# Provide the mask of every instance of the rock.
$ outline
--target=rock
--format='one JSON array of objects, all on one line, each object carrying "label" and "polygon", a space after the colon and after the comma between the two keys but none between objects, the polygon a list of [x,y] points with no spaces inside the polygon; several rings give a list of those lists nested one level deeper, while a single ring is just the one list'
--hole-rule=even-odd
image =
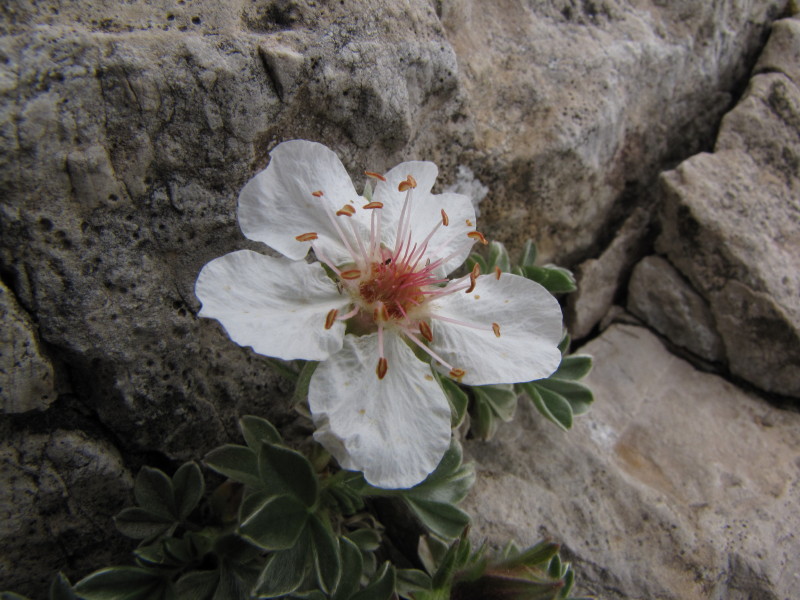
[{"label": "rock", "polygon": [[646,249],[651,214],[647,209],[641,208],[636,210],[624,223],[610,245],[598,258],[585,261],[578,266],[575,272],[578,290],[567,297],[566,319],[571,335],[576,339],[581,339],[588,335],[610,309],[615,300],[621,286],[628,277],[633,266]]},{"label": "rock", "polygon": [[3,325],[0,329],[0,413],[21,413],[33,410],[44,410],[55,401],[57,395],[54,386],[54,374],[52,364],[41,352],[35,327],[30,318],[20,306],[6,286],[0,282],[0,321]]},{"label": "rock", "polygon": [[724,358],[723,344],[715,328],[714,318],[707,303],[681,276],[666,260],[654,254],[645,258],[636,265],[629,282],[627,307],[629,311],[640,318],[649,326],[676,344],[711,362],[722,362]]},{"label": "rock", "polygon": [[796,85],[800,85],[800,18],[796,17],[777,21],[773,25],[768,43],[759,57],[754,69],[754,73],[764,73],[777,72],[782,73],[791,79]]},{"label": "rock", "polygon": [[0,449],[0,535],[4,548],[0,554],[0,580],[3,588],[42,597],[52,578],[59,570],[63,570],[75,580],[75,574],[83,575],[128,552],[133,544],[116,534],[111,516],[130,502],[130,491],[133,481],[118,451],[107,442],[92,437],[82,432],[59,429],[46,433],[36,433],[12,427],[4,421],[0,426],[3,440]]},{"label": "rock", "polygon": [[467,453],[477,461],[478,480],[463,507],[474,517],[473,536],[500,548],[510,538],[527,545],[548,534],[564,544],[567,557],[576,564],[578,591],[607,599],[652,598],[681,600],[686,598],[769,599],[782,600],[795,597],[797,591],[800,519],[800,414],[778,410],[715,375],[703,373],[669,353],[652,333],[641,327],[615,325],[579,351],[595,356],[595,368],[587,380],[597,400],[589,414],[577,420],[573,430],[563,434],[523,402],[514,423],[502,426],[492,442],[468,442]]},{"label": "rock", "polygon": [[696,155],[662,177],[663,231],[655,246],[684,275],[709,304],[728,359],[731,372],[768,391],[800,398],[800,277],[800,86],[780,72],[755,75],[740,103],[724,118],[713,154]]}]

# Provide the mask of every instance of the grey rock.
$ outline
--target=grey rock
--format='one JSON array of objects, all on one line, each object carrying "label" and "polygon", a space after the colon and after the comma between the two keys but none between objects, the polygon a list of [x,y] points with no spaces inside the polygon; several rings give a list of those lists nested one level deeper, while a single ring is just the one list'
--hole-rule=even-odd
[{"label": "grey rock", "polygon": [[35,327],[30,318],[19,305],[8,288],[0,282],[0,413],[21,413],[33,410],[44,410],[54,402],[57,396],[54,384],[54,370],[48,358],[42,354]]},{"label": "grey rock", "polygon": [[624,223],[607,249],[597,258],[587,259],[576,268],[575,273],[578,290],[567,297],[566,319],[572,336],[577,339],[587,336],[607,313],[618,295],[621,286],[629,276],[633,266],[645,251],[651,218],[648,209],[642,208],[636,210]]},{"label": "grey rock", "polygon": [[783,19],[774,23],[767,44],[759,57],[754,69],[754,73],[780,72],[790,78],[796,85],[800,85],[800,16],[788,19]]},{"label": "grey rock", "polygon": [[576,567],[578,591],[610,600],[637,598],[680,600],[688,598],[763,599],[785,600],[796,596],[798,574],[796,556],[800,555],[800,473],[796,459],[800,450],[800,414],[778,410],[716,376],[701,372],[668,352],[653,334],[641,327],[614,325],[579,351],[595,356],[595,368],[587,379],[598,399],[588,415],[577,420],[572,431],[563,433],[542,418],[524,401],[513,423],[501,426],[492,442],[467,442],[467,453],[478,462],[478,480],[463,506],[473,517],[472,535],[498,548],[511,538],[527,545],[547,535],[563,543],[566,554]]},{"label": "grey rock", "polygon": [[698,154],[662,176],[663,212],[663,231],[656,246],[708,302],[723,341],[731,372],[768,391],[790,396],[800,397],[800,214],[800,87],[782,73],[767,73],[755,76],[740,103],[724,118],[713,154]]},{"label": "grey rock", "polygon": [[654,254],[645,258],[636,265],[629,281],[627,307],[629,311],[640,318],[649,326],[676,344],[687,349],[707,361],[720,362],[724,360],[724,350],[721,338],[717,333],[714,317],[707,302],[700,296],[666,260]]},{"label": "grey rock", "polygon": [[81,432],[58,429],[44,434],[11,427],[6,422],[0,426],[3,441],[0,445],[0,539],[4,540],[0,554],[0,580],[3,588],[31,594],[46,589],[52,577],[60,570],[83,574],[102,565],[99,561],[111,561],[130,549],[132,544],[117,534],[110,516],[129,502],[132,477],[125,467],[118,451],[108,443]]}]

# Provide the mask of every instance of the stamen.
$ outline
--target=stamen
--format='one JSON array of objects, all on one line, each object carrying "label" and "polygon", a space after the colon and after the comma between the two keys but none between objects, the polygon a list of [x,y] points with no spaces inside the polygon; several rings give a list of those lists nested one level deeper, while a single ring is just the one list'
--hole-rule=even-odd
[{"label": "stamen", "polygon": [[422,336],[430,343],[433,341],[432,331],[429,324],[424,321],[420,321],[419,326],[419,330]]},{"label": "stamen", "polygon": [[318,198],[323,196],[323,192],[322,190],[319,190],[312,192],[312,196],[316,197]]},{"label": "stamen", "polygon": [[482,325],[480,324],[467,322],[435,314],[431,314],[430,317],[432,319],[436,319],[440,321],[446,322],[465,327],[485,331],[494,330],[494,328],[487,325]]},{"label": "stamen", "polygon": [[492,324],[492,328],[495,335],[495,336],[499,338],[501,334],[500,333],[500,327],[498,323],[494,322]]},{"label": "stamen", "polygon": [[453,370],[453,367],[432,350],[431,348],[424,344],[412,333],[408,330],[404,330],[404,334],[413,342],[420,348],[428,354],[435,360],[448,370]]},{"label": "stamen", "polygon": [[338,216],[345,216],[350,217],[355,214],[355,207],[349,204],[345,204],[340,210],[335,213]]},{"label": "stamen", "polygon": [[338,320],[347,320],[352,317],[356,315],[360,311],[360,307],[356,306],[354,309],[349,312],[343,315],[340,315],[335,318]]},{"label": "stamen", "polygon": [[388,372],[388,360],[384,357],[380,357],[378,361],[376,369],[376,374],[378,378],[382,380]]},{"label": "stamen", "polygon": [[470,284],[466,292],[468,294],[474,290],[476,286],[476,282],[477,278],[481,271],[479,263],[476,262],[470,274]]},{"label": "stamen", "polygon": [[499,266],[495,266],[494,268],[495,274],[496,279],[499,280],[502,272]]},{"label": "stamen", "polygon": [[403,192],[417,187],[417,183],[413,176],[409,174],[406,179],[399,184],[398,189],[399,191]]},{"label": "stamen", "polygon": [[376,209],[383,208],[383,203],[382,203],[378,201],[373,201],[361,207],[363,208],[361,209]]},{"label": "stamen", "polygon": [[472,231],[467,233],[467,236],[477,241],[481,241],[479,242],[484,245],[488,245],[488,241],[486,239],[483,234],[477,231]]},{"label": "stamen", "polygon": [[325,324],[325,330],[331,329],[333,325],[336,320],[338,313],[338,309],[333,309],[328,312],[326,317]]},{"label": "stamen", "polygon": [[366,176],[374,178],[384,182],[386,182],[386,178],[382,175],[378,173],[374,172],[366,171],[364,173]]},{"label": "stamen", "polygon": [[351,270],[342,271],[340,275],[343,279],[352,280],[359,279],[361,276],[361,271],[358,269],[349,269]]},{"label": "stamen", "polygon": [[443,226],[448,226],[449,224],[449,218],[444,209],[441,209],[442,223]]},{"label": "stamen", "polygon": [[466,374],[465,370],[458,368],[454,368],[449,371],[449,376],[454,379],[460,383],[463,378]]},{"label": "stamen", "polygon": [[318,239],[318,234],[314,232],[309,232],[296,236],[295,238],[297,241],[304,242],[312,241]]}]

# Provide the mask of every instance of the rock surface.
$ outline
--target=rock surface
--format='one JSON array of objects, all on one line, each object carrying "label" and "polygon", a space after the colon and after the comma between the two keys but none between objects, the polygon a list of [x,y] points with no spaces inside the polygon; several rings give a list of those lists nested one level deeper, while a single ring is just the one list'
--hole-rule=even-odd
[{"label": "rock surface", "polygon": [[[800,85],[780,71],[755,75],[741,101],[723,120],[713,154],[699,154],[661,177],[664,202],[663,232],[655,245],[709,302],[732,372],[768,391],[800,398],[800,205]],[[766,63],[778,65],[777,53],[768,46]],[[783,62],[787,71],[794,69],[789,53]],[[781,30],[797,30],[796,19]],[[786,34],[775,38],[779,45]]]},{"label": "rock surface", "polygon": [[0,282],[0,322],[3,326],[0,330],[0,413],[21,413],[32,410],[45,410],[56,398],[53,368],[49,360],[41,353],[35,328],[30,318],[21,308],[5,285]]},{"label": "rock surface", "polygon": [[716,331],[714,318],[707,303],[681,276],[664,258],[653,255],[645,258],[638,263],[632,273],[628,289],[627,309],[641,319],[650,327],[676,344],[711,362],[721,362],[725,359],[723,344]]},{"label": "rock surface", "polygon": [[493,442],[467,444],[468,453],[478,462],[478,480],[464,506],[474,516],[473,534],[501,547],[510,537],[525,545],[547,535],[562,541],[577,569],[579,591],[610,600],[637,598],[668,600],[703,598],[790,600],[796,596],[800,574],[800,461],[800,414],[780,411],[714,375],[703,373],[669,353],[652,333],[640,327],[614,325],[579,351],[595,356],[595,368],[587,380],[598,398],[589,415],[578,419],[572,431],[563,434],[526,405],[511,424],[502,426]]}]

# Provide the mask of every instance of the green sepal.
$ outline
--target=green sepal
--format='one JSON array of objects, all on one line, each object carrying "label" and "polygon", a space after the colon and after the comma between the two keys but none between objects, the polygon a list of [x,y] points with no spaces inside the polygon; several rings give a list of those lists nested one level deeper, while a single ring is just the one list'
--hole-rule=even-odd
[{"label": "green sepal", "polygon": [[575,291],[577,287],[574,276],[569,270],[551,265],[543,267],[531,266],[521,267],[522,275],[527,278],[538,283],[544,287],[550,292],[555,294],[560,293],[567,293]]},{"label": "green sepal", "polygon": [[197,506],[205,493],[205,482],[201,471],[198,465],[193,462],[187,462],[180,467],[173,476],[172,480],[177,520],[182,521],[186,519]]},{"label": "green sepal", "polygon": [[488,268],[486,272],[492,271],[495,267],[499,267],[502,272],[509,272],[511,269],[511,264],[509,255],[504,245],[498,241],[491,241],[489,244],[487,266]]},{"label": "green sepal", "polygon": [[306,527],[310,516],[306,507],[293,496],[286,495],[282,496],[271,496],[243,519],[239,529],[241,535],[265,550],[284,550],[293,547]]},{"label": "green sepal", "polygon": [[239,419],[239,425],[243,436],[247,445],[254,453],[258,453],[262,442],[274,444],[283,444],[282,439],[276,428],[270,422],[263,418],[251,415],[246,415]]},{"label": "green sepal", "polygon": [[568,331],[564,330],[562,338],[557,347],[561,353],[562,357],[566,355],[569,349],[571,342],[571,337]]},{"label": "green sepal", "polygon": [[535,243],[530,239],[525,242],[523,247],[519,264],[521,268],[534,266],[537,256],[537,249]]},{"label": "green sepal", "polygon": [[358,546],[352,541],[342,536],[339,540],[339,545],[341,556],[341,575],[331,600],[348,600],[358,590],[363,569],[363,562],[362,553]]},{"label": "green sepal", "polygon": [[270,555],[264,568],[261,572],[255,585],[254,594],[259,598],[275,598],[289,594],[298,589],[311,570],[312,566],[310,542],[310,537],[306,529],[299,538],[296,544],[290,548],[275,552]]},{"label": "green sepal", "polygon": [[516,598],[528,600],[555,600],[563,586],[563,581],[541,581],[510,577],[504,574],[488,573],[474,581],[457,583],[454,587],[454,596],[468,600],[482,600],[486,598]]},{"label": "green sepal", "polygon": [[457,440],[452,439],[449,447],[436,469],[421,483],[411,489],[398,492],[405,497],[409,496],[454,504],[458,503],[465,498],[475,480],[474,466],[470,463],[462,465],[463,455],[461,446]]},{"label": "green sepal", "polygon": [[133,539],[142,540],[146,543],[171,532],[175,526],[175,521],[170,517],[163,517],[159,515],[155,515],[145,509],[138,507],[130,507],[123,510],[114,517],[114,522],[117,529],[125,536]]},{"label": "green sepal", "polygon": [[75,593],[67,577],[62,573],[58,573],[53,579],[49,588],[48,600],[78,600],[78,597]]},{"label": "green sepal", "polygon": [[203,460],[206,465],[213,470],[233,480],[257,489],[264,489],[259,473],[257,455],[247,447],[238,445],[227,444],[210,451]]},{"label": "green sepal", "polygon": [[396,572],[394,566],[387,561],[383,566],[373,581],[362,590],[351,597],[351,600],[390,600],[395,592],[396,580]]},{"label": "green sepal", "polygon": [[258,455],[258,470],[263,486],[270,494],[279,495],[289,494],[297,498],[308,507],[312,507],[316,505],[319,495],[319,484],[310,462],[305,456],[291,449],[267,443],[263,443]]},{"label": "green sepal", "polygon": [[580,355],[575,354],[563,357],[560,365],[555,373],[549,377],[557,379],[576,381],[581,379],[588,375],[592,368],[593,360],[591,356],[587,355]]},{"label": "green sepal", "polygon": [[154,570],[140,567],[111,567],[94,572],[75,584],[74,589],[78,596],[83,600],[173,600],[176,596],[172,583],[159,572]]},{"label": "green sepal", "polygon": [[145,466],[141,468],[136,478],[134,486],[134,495],[138,505],[143,509],[155,516],[170,520],[177,520],[177,513],[172,480],[160,470]]},{"label": "green sepal", "polygon": [[547,570],[549,577],[553,579],[561,579],[565,572],[559,555],[555,554],[550,561]]},{"label": "green sepal", "polygon": [[325,593],[330,593],[335,589],[341,574],[341,559],[338,542],[328,526],[315,515],[309,518],[308,526],[311,537],[315,571],[319,586]]}]

